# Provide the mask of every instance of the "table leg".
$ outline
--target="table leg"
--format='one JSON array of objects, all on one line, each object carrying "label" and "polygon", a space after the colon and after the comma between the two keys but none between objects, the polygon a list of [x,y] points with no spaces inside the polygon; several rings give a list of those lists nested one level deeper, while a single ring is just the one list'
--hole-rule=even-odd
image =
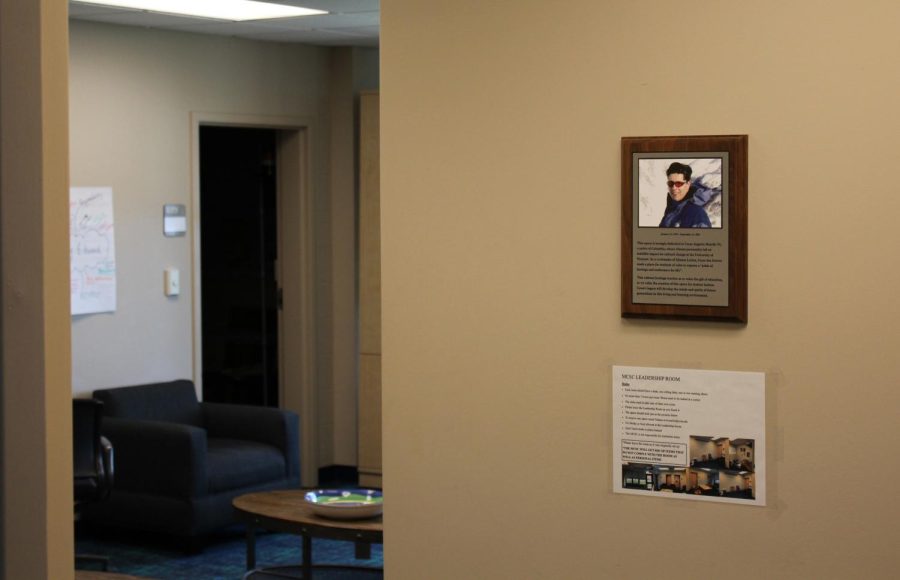
[{"label": "table leg", "polygon": [[313,571],[312,544],[312,538],[307,534],[303,534],[302,538],[303,542],[303,554],[302,558],[303,574],[303,580],[309,580],[312,578]]},{"label": "table leg", "polygon": [[366,560],[371,559],[371,544],[367,542],[355,542],[355,559],[364,559]]},{"label": "table leg", "polygon": [[256,559],[255,550],[256,546],[255,523],[247,523],[246,527],[247,529],[246,563],[246,567],[248,571],[254,569],[256,566]]}]

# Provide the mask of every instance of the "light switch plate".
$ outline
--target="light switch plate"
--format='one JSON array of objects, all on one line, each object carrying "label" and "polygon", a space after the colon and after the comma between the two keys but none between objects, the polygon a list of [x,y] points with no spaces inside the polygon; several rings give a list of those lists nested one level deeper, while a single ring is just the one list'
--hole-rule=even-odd
[{"label": "light switch plate", "polygon": [[166,296],[176,296],[180,294],[180,274],[178,268],[167,268],[164,272],[164,291]]}]

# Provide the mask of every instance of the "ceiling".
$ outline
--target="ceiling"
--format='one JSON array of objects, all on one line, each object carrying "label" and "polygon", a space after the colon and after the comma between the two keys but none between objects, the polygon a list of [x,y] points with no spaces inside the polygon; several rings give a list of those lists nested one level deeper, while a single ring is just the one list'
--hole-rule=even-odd
[{"label": "ceiling", "polygon": [[279,0],[275,3],[329,11],[326,15],[244,22],[233,22],[154,13],[131,9],[121,9],[80,3],[76,0],[70,0],[69,5],[69,15],[71,19],[101,22],[122,25],[171,30],[194,33],[221,35],[266,41],[301,43],[328,46],[350,46],[377,47],[379,43],[380,0]]}]

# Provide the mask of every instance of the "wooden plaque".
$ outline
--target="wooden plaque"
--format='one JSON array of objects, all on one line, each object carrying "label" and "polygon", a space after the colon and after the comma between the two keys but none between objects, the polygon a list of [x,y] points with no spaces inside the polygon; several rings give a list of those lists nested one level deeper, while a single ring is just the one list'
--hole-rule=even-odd
[{"label": "wooden plaque", "polygon": [[747,166],[748,138],[745,134],[724,136],[622,137],[622,317],[633,317],[747,322]]}]

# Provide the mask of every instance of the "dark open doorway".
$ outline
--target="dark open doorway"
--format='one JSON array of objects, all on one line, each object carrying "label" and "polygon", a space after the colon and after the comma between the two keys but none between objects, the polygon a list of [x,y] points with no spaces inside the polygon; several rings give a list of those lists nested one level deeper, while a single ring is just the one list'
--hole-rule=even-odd
[{"label": "dark open doorway", "polygon": [[204,401],[278,406],[278,288],[276,280],[277,230],[276,130],[204,126],[200,130],[200,180],[202,359],[203,397]]}]

